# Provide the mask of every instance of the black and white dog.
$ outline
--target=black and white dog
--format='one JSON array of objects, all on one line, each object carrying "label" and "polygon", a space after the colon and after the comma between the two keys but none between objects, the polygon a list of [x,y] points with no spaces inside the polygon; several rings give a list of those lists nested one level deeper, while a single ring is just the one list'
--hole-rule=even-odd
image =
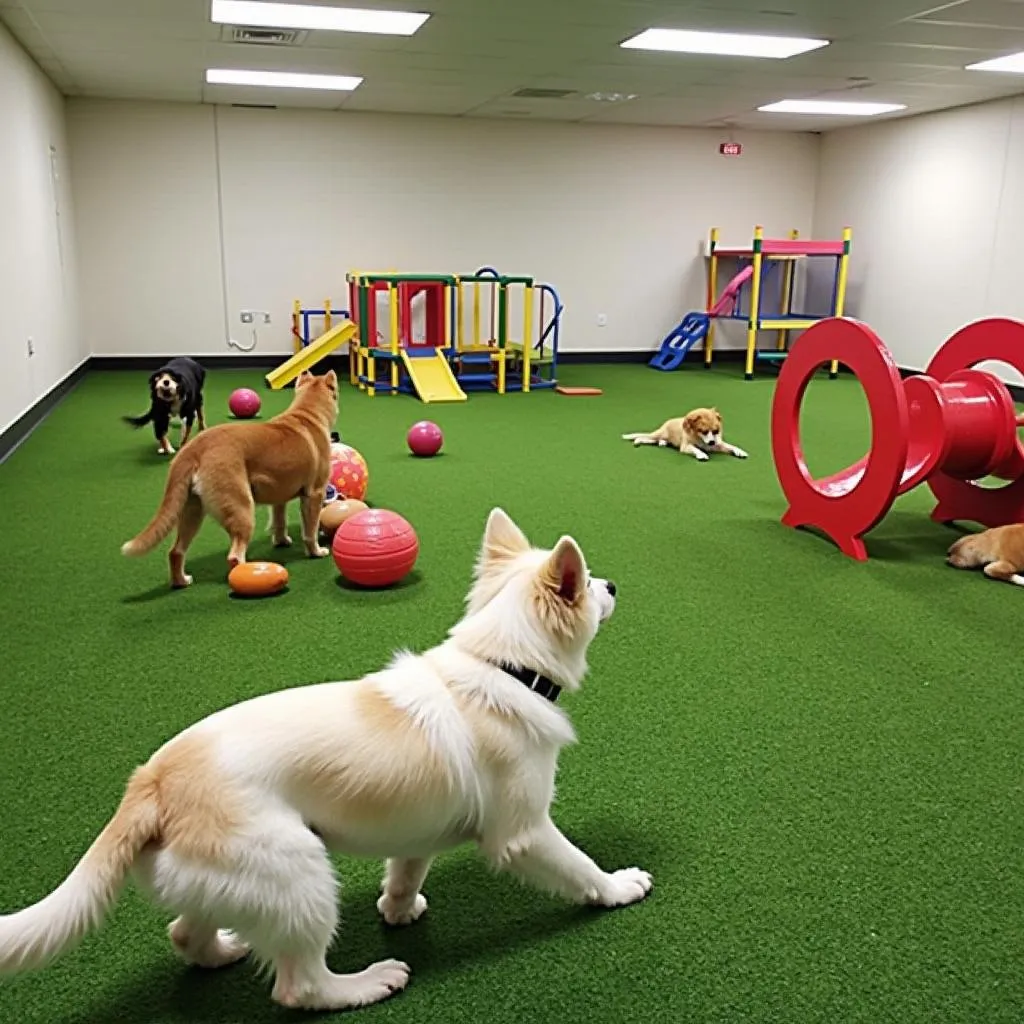
[{"label": "black and white dog", "polygon": [[203,406],[203,386],[205,378],[205,370],[197,361],[189,357],[178,357],[170,360],[150,376],[149,381],[151,400],[150,408],[144,415],[137,417],[124,417],[124,421],[138,428],[152,422],[159,454],[173,454],[174,450],[168,438],[171,417],[177,415],[181,421],[179,448],[186,443],[190,435],[194,421],[198,421],[199,431],[206,428]]}]

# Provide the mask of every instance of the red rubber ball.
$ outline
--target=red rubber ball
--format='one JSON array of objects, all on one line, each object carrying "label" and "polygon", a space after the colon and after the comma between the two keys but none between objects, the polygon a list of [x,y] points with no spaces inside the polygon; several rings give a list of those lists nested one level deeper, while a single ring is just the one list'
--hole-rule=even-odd
[{"label": "red rubber ball", "polygon": [[240,419],[253,418],[261,409],[261,398],[254,390],[247,388],[241,388],[233,391],[229,398],[229,408],[233,416]]},{"label": "red rubber ball", "polygon": [[441,448],[443,444],[443,434],[439,426],[431,421],[424,420],[416,423],[410,428],[407,434],[407,444],[414,455],[422,457],[429,457],[435,455]]},{"label": "red rubber ball", "polygon": [[383,509],[366,509],[347,519],[335,532],[332,544],[332,554],[338,569],[347,580],[364,587],[386,587],[399,581],[411,571],[417,559],[419,546],[417,536],[411,524],[397,513]]}]

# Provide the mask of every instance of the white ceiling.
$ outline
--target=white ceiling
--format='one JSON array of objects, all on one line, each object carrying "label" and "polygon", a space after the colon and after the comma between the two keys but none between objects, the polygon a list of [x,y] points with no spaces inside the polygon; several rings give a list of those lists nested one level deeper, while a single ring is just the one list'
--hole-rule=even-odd
[{"label": "white ceiling", "polygon": [[[898,117],[1024,92],[1024,76],[962,70],[965,64],[1024,49],[1024,0],[705,0],[397,0],[346,0],[350,6],[427,11],[434,16],[411,38],[312,31],[299,47],[250,46],[221,42],[222,27],[209,22],[209,0],[0,0],[0,18],[66,95],[223,103],[259,103],[354,110],[680,126],[723,125],[793,130],[826,130],[854,119],[757,113],[756,106],[783,98],[845,98],[904,103],[909,108]],[[706,57],[620,49],[618,43],[648,26],[755,32],[828,38],[833,45],[786,60]],[[352,94],[207,86],[202,79],[208,66],[362,75],[366,81]],[[524,87],[574,90],[578,95],[560,99],[520,99],[511,95]],[[584,98],[590,92],[637,93],[638,99],[605,104]]]}]

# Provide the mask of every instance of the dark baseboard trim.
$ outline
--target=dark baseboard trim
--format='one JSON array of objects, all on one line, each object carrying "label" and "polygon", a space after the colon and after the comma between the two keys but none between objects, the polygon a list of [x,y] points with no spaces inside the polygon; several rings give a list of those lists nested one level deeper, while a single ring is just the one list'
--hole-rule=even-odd
[{"label": "dark baseboard trim", "polygon": [[[567,365],[594,364],[626,364],[647,363],[655,354],[654,350],[616,351],[606,351],[595,350],[560,352],[558,361]],[[200,356],[194,357],[208,369],[272,369],[288,358],[289,354],[251,354]],[[151,371],[170,357],[156,356],[92,356],[89,369],[108,371]],[[746,352],[738,350],[717,350],[714,355],[715,362],[742,362]],[[348,366],[347,356],[334,353],[323,358],[316,368]]]},{"label": "dark baseboard trim", "polygon": [[[150,372],[165,359],[159,356],[93,356],[84,361],[40,399],[0,435],[0,464],[4,463],[58,405],[84,378],[89,372],[118,370]],[[559,361],[569,365],[628,364],[644,364],[653,356],[652,349],[622,352],[567,352],[560,354]],[[208,369],[269,369],[279,364],[286,356],[240,354],[236,356],[204,356],[199,359]],[[347,357],[332,355],[324,358],[316,369],[332,368],[347,375]],[[715,362],[739,363],[744,359],[744,349],[716,351]],[[1006,384],[1015,402],[1024,403],[1024,385]],[[758,364],[757,375],[777,376],[776,366]],[[899,371],[903,379],[923,371],[901,367]],[[848,374],[846,368],[841,366],[840,374]],[[700,365],[692,362],[688,368]]]},{"label": "dark baseboard trim", "polygon": [[[558,363],[567,365],[634,364],[645,364],[655,355],[657,350],[650,349],[646,350],[614,351],[593,350],[589,351],[564,351],[559,353]],[[737,349],[724,349],[714,351],[714,362],[738,363],[745,359],[745,350]],[[697,360],[684,364],[688,367],[697,365]]]},{"label": "dark baseboard trim", "polygon": [[4,463],[45,419],[53,410],[83,379],[91,367],[92,359],[86,359],[67,376],[61,380],[15,421],[0,436],[0,464]]},{"label": "dark baseboard trim", "polygon": [[[224,355],[198,356],[194,357],[207,369],[271,369],[289,358],[288,354],[243,354],[236,356]],[[139,371],[152,372],[171,357],[157,355],[151,356],[100,356],[91,356],[89,368],[93,370],[112,371]]]},{"label": "dark baseboard trim", "polygon": [[[287,360],[290,354],[242,354],[236,356],[228,355],[198,356],[194,357],[208,370],[271,370]],[[92,356],[89,366],[90,370],[144,372],[148,374],[170,357],[156,356]],[[323,357],[312,369],[318,374],[333,369],[341,376],[347,378],[349,367],[347,354],[332,353]]]}]

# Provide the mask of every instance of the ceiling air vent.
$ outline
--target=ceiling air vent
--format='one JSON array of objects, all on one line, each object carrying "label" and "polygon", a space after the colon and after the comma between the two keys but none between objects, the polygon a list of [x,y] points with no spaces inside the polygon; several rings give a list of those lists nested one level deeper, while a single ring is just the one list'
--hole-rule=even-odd
[{"label": "ceiling air vent", "polygon": [[300,30],[273,28],[225,25],[222,29],[221,36],[222,41],[238,44],[273,46],[294,46],[301,45],[305,40],[308,34],[308,30]]},{"label": "ceiling air vent", "polygon": [[531,88],[527,87],[515,91],[511,95],[517,98],[542,99],[562,99],[574,95],[576,90],[566,89],[542,88]]}]

